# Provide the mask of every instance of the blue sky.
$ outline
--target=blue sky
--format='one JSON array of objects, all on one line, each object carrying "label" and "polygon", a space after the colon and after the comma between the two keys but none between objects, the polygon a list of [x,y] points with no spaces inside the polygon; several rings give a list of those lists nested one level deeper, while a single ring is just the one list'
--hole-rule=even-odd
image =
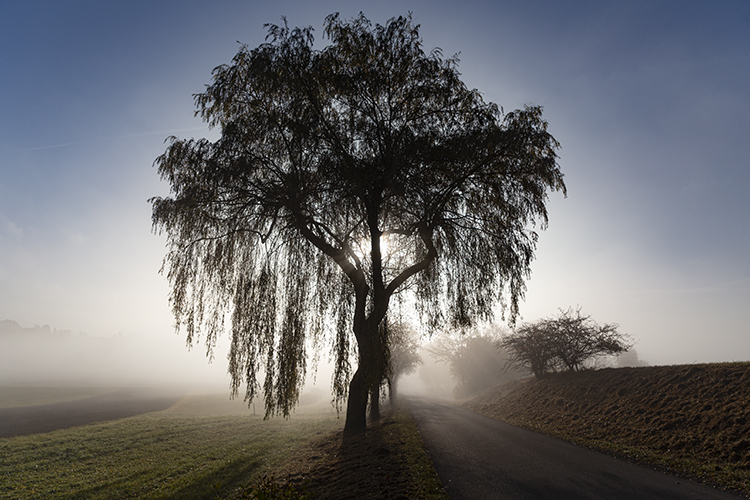
[{"label": "blue sky", "polygon": [[600,322],[614,322],[636,339],[640,357],[654,364],[750,360],[750,162],[747,155],[750,124],[750,1],[557,2],[549,1],[443,2],[409,1],[368,3],[340,2],[170,1],[8,1],[0,3],[0,315],[27,325],[40,324],[98,335],[133,333],[183,349],[184,341],[173,334],[165,279],[157,273],[164,253],[164,238],[151,234],[149,197],[168,193],[152,165],[168,135],[187,137],[215,136],[193,114],[192,94],[202,90],[215,66],[229,62],[242,42],[255,47],[265,38],[264,23],[278,23],[284,14],[292,26],[313,25],[320,43],[322,21],[332,11],[351,18],[361,10],[376,23],[412,11],[428,49],[438,45],[448,55],[460,52],[463,80],[508,111],[528,103],[543,105],[553,135],[561,142],[560,163],[570,192],[550,197],[550,226],[541,235],[526,300],[521,309],[524,321],[554,314],[559,307],[580,306]]}]

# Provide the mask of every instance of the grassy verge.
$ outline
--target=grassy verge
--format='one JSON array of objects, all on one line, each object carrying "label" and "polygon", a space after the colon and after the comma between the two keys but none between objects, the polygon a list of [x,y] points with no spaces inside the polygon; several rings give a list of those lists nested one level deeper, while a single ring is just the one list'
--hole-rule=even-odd
[{"label": "grassy verge", "polygon": [[[341,432],[333,432],[316,439],[270,473],[278,480],[277,489],[300,487],[294,495],[257,497],[262,498],[306,498],[304,491],[310,492],[316,498],[341,500],[345,499],[374,500],[383,498],[406,499],[448,500],[443,486],[424,447],[420,434],[408,411],[402,409],[396,411],[386,408],[379,423],[371,424],[365,432],[344,439]],[[253,498],[250,487],[243,496],[228,498]],[[256,482],[253,486],[258,491],[263,491],[263,485]]]},{"label": "grassy verge", "polygon": [[394,447],[398,447],[405,453],[408,466],[406,473],[411,480],[412,490],[409,498],[431,500],[448,500],[448,496],[445,491],[426,449],[415,422],[406,409],[400,408],[392,415],[396,425],[391,426],[384,433],[384,441]]},{"label": "grassy verge", "polygon": [[0,498],[31,498],[90,499],[129,498],[204,499],[229,492],[241,485],[252,482],[316,436],[338,430],[342,425],[326,404],[297,412],[290,420],[274,419],[263,421],[260,415],[253,416],[246,408],[241,412],[224,397],[193,396],[185,399],[170,410],[47,433],[0,440]]}]

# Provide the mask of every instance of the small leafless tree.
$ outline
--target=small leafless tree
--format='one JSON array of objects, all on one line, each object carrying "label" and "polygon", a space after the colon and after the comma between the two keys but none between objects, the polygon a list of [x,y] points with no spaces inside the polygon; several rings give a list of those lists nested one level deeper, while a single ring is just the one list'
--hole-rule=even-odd
[{"label": "small leafless tree", "polygon": [[559,317],[548,324],[549,331],[548,335],[553,339],[554,352],[562,365],[569,370],[578,371],[582,368],[585,361],[600,356],[619,354],[628,350],[633,345],[629,338],[617,331],[618,325],[614,324],[597,324],[590,316],[582,314],[580,308],[574,310],[570,308],[565,311],[561,311]]},{"label": "small leafless tree", "polygon": [[499,341],[498,346],[506,350],[508,354],[506,369],[512,369],[529,371],[538,377],[555,370],[556,360],[551,342],[544,327],[544,320],[536,323],[522,325]]},{"label": "small leafless tree", "polygon": [[509,351],[509,366],[526,369],[538,377],[555,370],[564,369],[577,372],[583,368],[586,361],[602,356],[620,354],[630,349],[633,344],[629,336],[619,333],[616,324],[598,324],[590,316],[582,314],[580,308],[574,310],[571,308],[561,311],[557,318],[547,318],[531,324],[524,324],[502,339],[498,344]]}]

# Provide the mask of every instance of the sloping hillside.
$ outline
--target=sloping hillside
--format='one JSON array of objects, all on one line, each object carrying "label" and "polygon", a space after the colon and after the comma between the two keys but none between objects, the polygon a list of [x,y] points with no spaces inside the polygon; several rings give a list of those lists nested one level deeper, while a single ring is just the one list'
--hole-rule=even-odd
[{"label": "sloping hillside", "polygon": [[504,421],[641,461],[652,463],[708,482],[712,482],[738,489],[750,496],[750,362],[712,364],[608,369],[554,374],[541,379],[525,379],[487,390],[464,403],[470,409]]}]

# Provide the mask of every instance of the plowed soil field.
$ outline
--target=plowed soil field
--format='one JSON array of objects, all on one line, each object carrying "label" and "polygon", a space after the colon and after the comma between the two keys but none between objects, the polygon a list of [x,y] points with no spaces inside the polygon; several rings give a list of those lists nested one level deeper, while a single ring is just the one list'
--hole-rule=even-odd
[{"label": "plowed soil field", "polygon": [[139,389],[122,389],[83,399],[38,405],[0,408],[0,438],[29,435],[98,422],[118,419],[169,408],[181,398],[185,391],[138,388]]}]

